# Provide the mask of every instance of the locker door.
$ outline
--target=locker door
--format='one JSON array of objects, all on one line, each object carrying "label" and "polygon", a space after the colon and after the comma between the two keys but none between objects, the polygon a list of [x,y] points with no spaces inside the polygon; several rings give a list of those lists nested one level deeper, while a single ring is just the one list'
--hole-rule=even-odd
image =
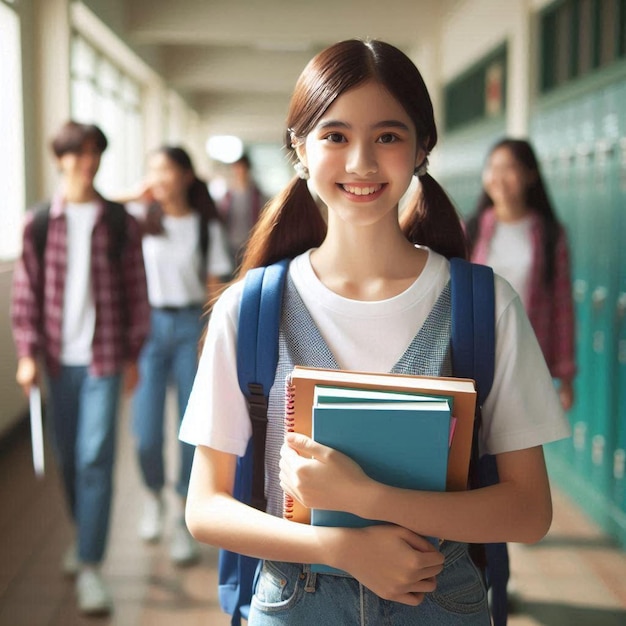
[{"label": "locker door", "polygon": [[[592,430],[593,400],[593,387],[591,365],[592,342],[591,337],[592,244],[589,239],[594,230],[590,227],[594,220],[589,216],[592,210],[589,192],[593,180],[591,164],[592,156],[590,140],[581,130],[577,136],[573,169],[574,177],[572,188],[574,192],[572,203],[575,208],[575,228],[572,233],[573,285],[576,319],[576,349],[578,372],[575,383],[576,402],[572,425],[573,429],[574,462],[577,473],[585,478],[591,475],[591,453],[590,434]],[[587,114],[582,103],[577,101],[575,121],[579,129],[583,129],[583,117]]]},{"label": "locker door", "polygon": [[[613,499],[619,512],[626,515],[626,244],[626,112],[623,106],[618,111],[618,138],[616,148],[616,167],[614,185],[616,192],[613,207],[613,213],[618,245],[617,261],[618,289],[615,300],[614,315],[616,345],[614,355],[614,409],[616,425],[615,445],[613,453]],[[623,103],[626,96],[626,81],[617,87],[615,99],[617,103]]]},{"label": "locker door", "polygon": [[615,439],[615,426],[612,403],[613,395],[613,349],[615,344],[612,303],[615,299],[616,273],[615,265],[617,252],[615,237],[615,225],[612,221],[613,196],[615,192],[613,186],[615,163],[615,138],[606,134],[614,125],[614,112],[612,108],[611,88],[594,93],[594,108],[596,116],[593,169],[592,201],[593,239],[590,243],[594,251],[593,260],[591,298],[591,363],[594,416],[590,430],[592,483],[598,495],[611,498],[612,453]]}]

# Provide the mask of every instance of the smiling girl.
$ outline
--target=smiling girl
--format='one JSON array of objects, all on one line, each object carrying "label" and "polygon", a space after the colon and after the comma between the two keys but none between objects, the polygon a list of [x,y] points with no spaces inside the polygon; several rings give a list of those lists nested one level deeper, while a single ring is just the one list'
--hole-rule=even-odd
[{"label": "smiling girl", "polygon": [[[283,302],[279,363],[269,402],[266,459],[267,512],[261,512],[233,499],[232,492],[237,457],[244,454],[252,430],[245,399],[238,388],[236,357],[238,309],[244,282],[235,282],[216,302],[180,436],[196,447],[186,511],[188,527],[198,540],[263,559],[248,624],[490,624],[483,579],[468,554],[467,542],[504,541],[534,542],[543,537],[551,522],[551,501],[541,444],[569,435],[551,380],[520,301],[504,281],[496,280],[497,351],[494,387],[484,407],[481,449],[497,455],[502,483],[490,488],[458,493],[434,493],[395,489],[372,481],[347,457],[300,435],[290,435],[284,446],[284,376],[295,364],[408,374],[451,375],[449,350],[436,351],[435,344],[450,344],[449,256],[465,256],[464,236],[456,212],[440,186],[427,172],[428,156],[438,140],[431,101],[418,69],[401,51],[384,42],[351,40],[332,45],[310,61],[297,82],[288,113],[285,144],[295,160],[298,176],[267,206],[248,246],[241,273],[286,257],[291,258]],[[281,519],[283,489],[309,507],[343,510],[387,523],[360,529],[314,527]],[[420,187],[400,222],[397,207],[415,175]],[[345,575],[311,573],[310,563],[322,563],[349,573]],[[329,209],[325,223],[309,190],[309,184]],[[423,536],[447,538],[437,551]]]}]

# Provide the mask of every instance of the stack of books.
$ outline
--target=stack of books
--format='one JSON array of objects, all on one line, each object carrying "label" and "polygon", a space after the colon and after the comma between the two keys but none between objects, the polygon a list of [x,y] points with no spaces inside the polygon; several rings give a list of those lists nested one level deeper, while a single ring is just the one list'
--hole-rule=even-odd
[{"label": "stack of books", "polygon": [[[344,453],[357,462],[368,476],[382,483],[401,488],[434,491],[466,489],[472,441],[476,396],[474,381],[468,379],[371,373],[301,367],[297,365],[286,380],[286,431],[303,433],[320,442]],[[338,511],[312,511],[286,494],[284,505],[284,517],[297,522],[337,526],[361,526],[375,522]]]}]

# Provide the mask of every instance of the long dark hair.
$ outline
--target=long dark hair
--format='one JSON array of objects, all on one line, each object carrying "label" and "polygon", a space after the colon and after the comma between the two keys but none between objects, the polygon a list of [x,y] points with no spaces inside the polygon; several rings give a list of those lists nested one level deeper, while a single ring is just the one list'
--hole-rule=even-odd
[{"label": "long dark hair", "polygon": [[[199,178],[196,174],[191,158],[185,149],[179,146],[172,146],[164,145],[155,150],[152,154],[161,154],[165,156],[173,163],[185,172],[189,172],[194,176],[187,190],[187,202],[190,208],[200,216],[205,228],[211,219],[220,219],[216,206],[208,190],[206,182]],[[163,233],[163,227],[162,222],[163,210],[158,202],[152,202],[148,208],[144,226],[144,233],[157,235]]]},{"label": "long dark hair", "polygon": [[[295,159],[292,137],[305,138],[335,100],[345,92],[369,80],[375,80],[386,88],[404,108],[414,123],[421,148],[428,154],[438,141],[431,100],[421,75],[411,60],[397,48],[381,41],[363,41],[354,39],[337,43],[322,51],[309,62],[298,79],[291,100],[287,116],[284,146],[291,158]],[[285,257],[292,258],[312,247],[320,246],[326,234],[326,224],[304,180],[295,176],[285,189],[266,205],[249,241],[239,274],[243,275],[248,269],[268,264]],[[426,245],[446,256],[466,256],[465,238],[456,210],[439,184],[429,174],[419,175],[420,186],[403,214],[401,223],[403,231],[411,242]]]},{"label": "long dark hair", "polygon": [[[553,283],[555,268],[555,251],[561,227],[554,212],[535,152],[529,142],[525,140],[505,137],[494,144],[488,152],[486,162],[496,150],[503,148],[508,149],[517,162],[523,166],[532,176],[531,183],[526,187],[524,200],[526,207],[538,215],[542,222],[542,229],[544,260],[544,274],[543,279],[546,286],[550,287]],[[471,250],[479,237],[480,219],[485,210],[493,206],[493,201],[483,188],[477,202],[475,210],[467,224],[467,235]]]}]

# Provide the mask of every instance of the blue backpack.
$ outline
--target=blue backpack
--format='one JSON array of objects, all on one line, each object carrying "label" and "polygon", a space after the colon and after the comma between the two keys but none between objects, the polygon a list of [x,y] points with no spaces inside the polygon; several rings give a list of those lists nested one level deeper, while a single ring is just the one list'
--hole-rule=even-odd
[{"label": "blue backpack", "polygon": [[[238,459],[233,496],[238,500],[265,511],[266,503],[264,492],[264,463],[267,421],[268,395],[274,381],[278,358],[278,337],[285,280],[290,260],[285,259],[272,265],[253,269],[247,273],[239,313],[237,352],[238,379],[241,390],[247,399],[252,427],[252,436],[244,456]],[[489,268],[455,258],[450,263],[451,279],[452,319],[451,340],[454,376],[475,379],[478,393],[477,407],[481,407],[491,388],[495,359],[495,305],[493,271]],[[240,626],[242,617],[247,619],[260,560],[221,549],[219,554],[218,583],[220,605],[224,611],[232,616],[231,626]],[[480,426],[480,418],[475,423],[471,466],[478,468],[477,433]],[[479,472],[470,470],[470,478]]]}]

